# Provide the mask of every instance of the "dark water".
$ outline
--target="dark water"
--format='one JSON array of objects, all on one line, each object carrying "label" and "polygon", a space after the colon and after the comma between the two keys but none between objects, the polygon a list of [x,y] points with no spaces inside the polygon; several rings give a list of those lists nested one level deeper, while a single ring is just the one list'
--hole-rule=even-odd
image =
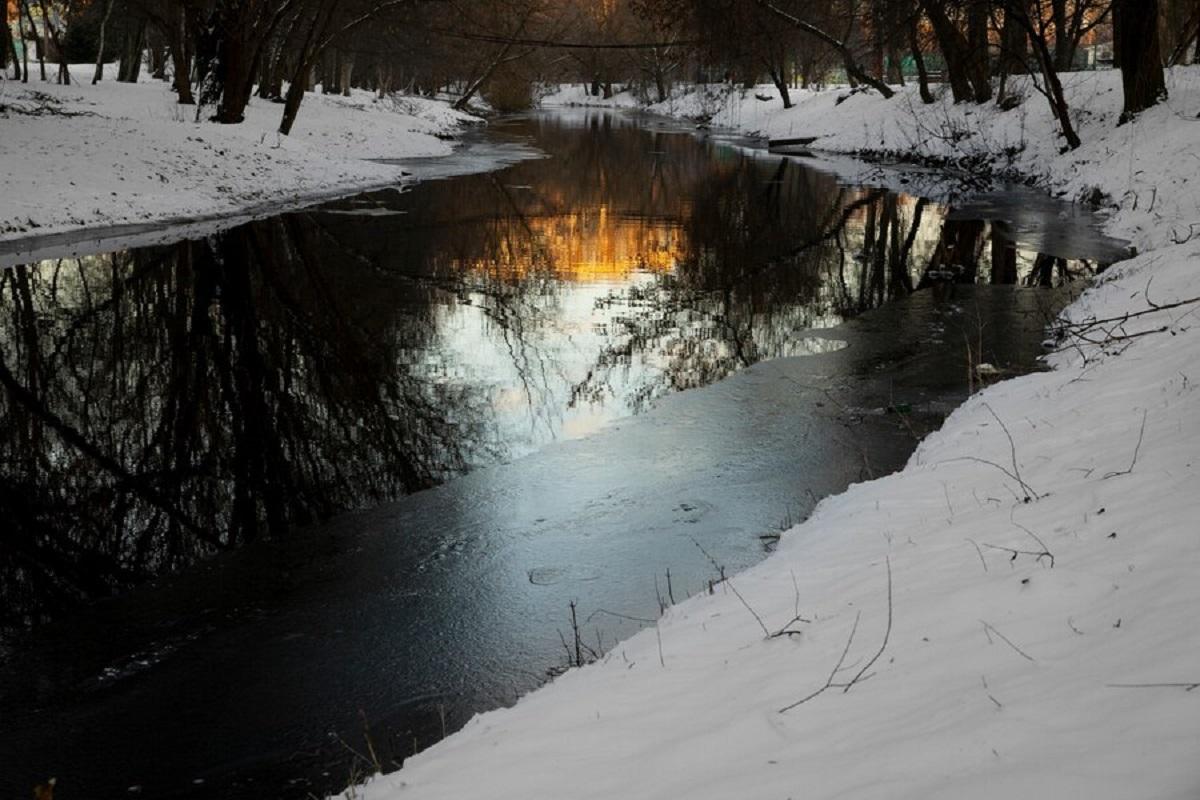
[{"label": "dark water", "polygon": [[[704,590],[720,565],[731,571],[759,560],[780,528],[805,516],[817,498],[902,465],[916,440],[966,395],[968,355],[1015,372],[1033,367],[1043,326],[1062,296],[1048,287],[1112,257],[1112,243],[1051,205],[1039,226],[1022,200],[990,197],[990,221],[909,196],[839,183],[797,161],[769,157],[605,114],[532,118],[498,125],[476,149],[430,168],[449,176],[485,153],[536,146],[549,157],[254,222],[198,240],[16,266],[0,274],[0,508],[4,529],[0,584],[7,633],[0,663],[0,796],[25,796],[33,784],[56,775],[59,797],[148,797],[300,797],[340,788],[365,765],[366,736],[386,767],[463,724],[472,713],[512,701],[567,661],[568,604],[576,600],[585,643],[599,651],[639,627],[630,617],[655,617],[661,600]],[[1019,226],[999,220],[1018,207]]]}]

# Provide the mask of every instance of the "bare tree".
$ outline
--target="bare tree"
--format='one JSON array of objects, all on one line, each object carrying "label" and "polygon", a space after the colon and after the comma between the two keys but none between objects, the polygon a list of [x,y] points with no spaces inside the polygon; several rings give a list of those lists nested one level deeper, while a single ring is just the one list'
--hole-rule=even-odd
[{"label": "bare tree", "polygon": [[113,11],[114,4],[114,0],[104,0],[105,4],[100,26],[99,30],[97,54],[96,64],[92,82],[93,85],[99,83],[103,78],[107,28]]},{"label": "bare tree", "polygon": [[879,92],[885,99],[893,97],[895,93],[880,77],[872,76],[860,66],[854,53],[844,39],[839,39],[821,28],[784,10],[771,0],[756,0],[757,4],[763,9],[834,49],[841,57],[848,76],[864,84]]},{"label": "bare tree", "polygon": [[1121,70],[1124,96],[1124,102],[1121,118],[1122,123],[1167,98],[1167,91],[1160,48],[1158,0],[1113,0],[1114,56]]}]

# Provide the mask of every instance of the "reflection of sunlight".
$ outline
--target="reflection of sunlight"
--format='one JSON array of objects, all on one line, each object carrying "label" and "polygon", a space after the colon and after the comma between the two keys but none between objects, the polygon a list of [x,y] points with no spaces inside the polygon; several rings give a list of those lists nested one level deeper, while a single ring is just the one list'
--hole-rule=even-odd
[{"label": "reflection of sunlight", "polygon": [[675,268],[685,250],[684,232],[676,221],[613,214],[605,204],[565,214],[527,217],[522,221],[532,235],[515,239],[505,237],[505,247],[492,259],[477,259],[469,264],[470,270],[520,279],[539,269],[548,270],[559,280],[586,283],[621,283],[634,271],[669,272]]}]

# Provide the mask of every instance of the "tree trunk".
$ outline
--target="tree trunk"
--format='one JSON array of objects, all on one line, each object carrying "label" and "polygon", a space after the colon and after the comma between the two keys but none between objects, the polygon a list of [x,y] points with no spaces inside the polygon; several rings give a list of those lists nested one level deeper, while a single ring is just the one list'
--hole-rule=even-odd
[{"label": "tree trunk", "polygon": [[175,19],[171,21],[173,30],[168,37],[168,42],[173,68],[173,86],[176,92],[178,105],[195,105],[190,78],[191,71],[190,60],[187,56],[185,45],[188,35],[184,8],[178,7]]},{"label": "tree trunk", "polygon": [[342,95],[348,98],[351,94],[351,85],[353,77],[354,59],[352,55],[343,55],[339,79]]},{"label": "tree trunk", "polygon": [[932,104],[935,100],[930,88],[928,74],[919,39],[919,17],[914,14],[909,26],[910,47],[918,74],[919,90],[922,101],[926,104]]},{"label": "tree trunk", "polygon": [[[1005,9],[1000,46],[1001,50],[998,62],[999,76],[999,87],[997,101],[1003,107],[1010,102],[1008,92],[1008,79],[1015,74],[1022,74],[1026,72],[1026,61],[1028,54],[1028,37],[1015,12]],[[1010,2],[1026,2],[1029,0],[1010,0]]]},{"label": "tree trunk", "polygon": [[969,39],[947,15],[945,8],[939,0],[922,0],[922,6],[926,13],[936,36],[946,63],[947,76],[956,103],[972,100],[978,103],[988,102],[992,95],[987,64],[986,35],[986,8],[982,8],[984,16],[980,19],[976,4],[969,11]]},{"label": "tree trunk", "polygon": [[307,84],[315,66],[321,58],[325,45],[329,42],[326,38],[334,6],[327,7],[329,12],[323,19],[319,9],[313,18],[303,45],[296,56],[296,68],[286,94],[279,132],[284,135],[289,135],[303,100]]},{"label": "tree trunk", "polygon": [[[48,80],[45,62],[45,45],[44,38],[38,38],[37,29],[29,7],[28,0],[20,0],[21,6],[25,13],[25,18],[29,27],[30,35],[37,45],[37,53],[41,79],[44,83]],[[26,51],[28,48],[28,42],[26,42]]]},{"label": "tree trunk", "polygon": [[160,39],[156,31],[152,30],[147,33],[147,39],[152,77],[157,80],[166,81],[167,77],[166,71],[168,58],[167,53],[168,48]]},{"label": "tree trunk", "polygon": [[244,119],[245,109],[249,102],[253,83],[253,76],[256,70],[251,44],[246,37],[247,31],[228,32],[220,46],[220,56],[223,69],[221,95],[214,120],[222,124],[240,124]]},{"label": "tree trunk", "polygon": [[1072,67],[1073,49],[1068,30],[1067,19],[1067,0],[1052,0],[1051,7],[1051,16],[1055,33],[1053,57],[1053,65],[1058,72],[1069,71]]},{"label": "tree trunk", "polygon": [[790,109],[793,104],[790,95],[788,83],[785,78],[785,72],[775,67],[769,67],[769,74],[773,83],[779,92],[783,105],[784,109]]},{"label": "tree trunk", "polygon": [[262,99],[272,99],[271,91],[274,81],[274,76],[278,68],[278,61],[281,51],[277,48],[268,51],[264,56],[260,65],[260,70],[258,87],[254,95]]},{"label": "tree trunk", "polygon": [[1192,62],[1193,65],[1200,64],[1200,0],[1197,0],[1195,14],[1196,14],[1197,22],[1196,29],[1193,35],[1195,36],[1195,48],[1193,53]]},{"label": "tree trunk", "polygon": [[[14,73],[13,80],[25,81],[21,62],[21,57],[17,47],[17,40],[13,38],[13,33],[9,23],[6,18],[3,33],[5,39],[3,46],[5,56],[4,61],[11,55]],[[21,26],[18,24],[18,34]],[[18,23],[21,21],[18,15]]]},{"label": "tree trunk", "polygon": [[340,53],[337,49],[325,54],[321,64],[322,78],[321,82],[322,86],[322,94],[329,95],[340,91],[338,84],[338,77],[340,73]]},{"label": "tree trunk", "polygon": [[107,26],[110,20],[114,4],[114,0],[105,0],[104,11],[99,28],[98,43],[98,51],[96,65],[92,83],[94,85],[100,82],[103,78]]},{"label": "tree trunk", "polygon": [[1123,123],[1166,98],[1167,93],[1160,49],[1158,26],[1158,0],[1113,0],[1114,56],[1119,59],[1125,101],[1119,122]]},{"label": "tree trunk", "polygon": [[978,1],[969,4],[967,11],[968,31],[968,59],[969,69],[968,76],[973,88],[975,102],[980,104],[988,102],[992,99],[991,74],[989,58],[988,17],[989,5]]},{"label": "tree trunk", "polygon": [[24,28],[24,24],[22,18],[18,12],[18,34],[21,38],[22,46],[21,51],[21,73],[20,78],[23,83],[27,84],[29,80],[28,45],[25,39]]},{"label": "tree trunk", "polygon": [[971,86],[965,72],[963,51],[967,45],[961,34],[939,5],[922,0],[922,4],[925,9],[945,63],[945,79],[950,84],[954,103],[968,102],[972,94]]},{"label": "tree trunk", "polygon": [[134,83],[138,81],[142,65],[142,55],[147,22],[143,19],[135,30],[126,34],[117,78],[118,82]]},{"label": "tree trunk", "polygon": [[1053,114],[1059,123],[1061,131],[1070,150],[1080,147],[1081,141],[1073,126],[1062,85],[1053,63],[1053,58],[1046,41],[1038,32],[1029,16],[1027,0],[1009,0],[1007,8],[1025,31],[1032,46],[1045,82],[1045,92]]}]

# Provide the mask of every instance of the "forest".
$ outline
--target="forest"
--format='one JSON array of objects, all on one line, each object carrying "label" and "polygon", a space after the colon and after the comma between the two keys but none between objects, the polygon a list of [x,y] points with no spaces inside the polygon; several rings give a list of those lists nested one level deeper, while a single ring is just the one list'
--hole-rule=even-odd
[{"label": "forest", "polygon": [[181,106],[196,106],[195,116],[230,125],[241,122],[252,96],[280,104],[279,132],[290,133],[307,92],[348,93],[353,88],[451,95],[460,109],[482,92],[498,109],[528,107],[540,85],[584,81],[593,95],[611,96],[615,87],[635,87],[643,96],[661,102],[682,82],[774,83],[785,107],[791,106],[790,90],[839,80],[890,97],[906,81],[919,82],[924,100],[932,103],[931,83],[948,83],[956,102],[1016,104],[1008,90],[1010,75],[1033,75],[1070,148],[1080,145],[1059,77],[1062,72],[1112,65],[1122,69],[1125,119],[1166,96],[1163,68],[1200,59],[1200,5],[1192,0],[638,0],[490,0],[468,3],[439,0],[9,0],[0,62],[16,80],[71,81],[67,63],[95,62],[93,80],[138,81],[144,71],[171,84]]}]

